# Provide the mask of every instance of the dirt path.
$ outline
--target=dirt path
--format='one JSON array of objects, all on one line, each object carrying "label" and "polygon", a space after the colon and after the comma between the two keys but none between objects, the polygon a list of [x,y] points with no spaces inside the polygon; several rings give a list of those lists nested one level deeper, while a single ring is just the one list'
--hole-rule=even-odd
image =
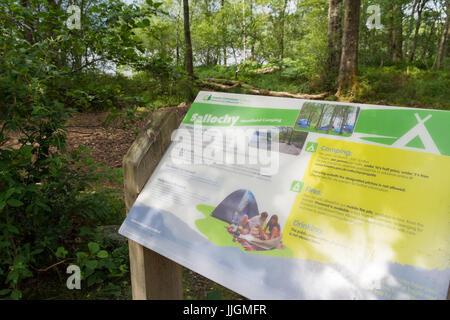
[{"label": "dirt path", "polygon": [[[143,118],[138,120],[134,123],[127,122],[126,118],[119,118],[107,125],[104,125],[108,112],[96,113],[83,113],[77,114],[69,119],[66,127],[67,133],[67,146],[68,150],[72,150],[78,147],[78,145],[82,145],[88,148],[93,152],[89,155],[97,162],[104,162],[108,167],[115,168],[121,168],[123,158],[131,145],[136,138],[136,133],[149,121],[152,111],[140,113]],[[168,109],[172,109],[177,113],[180,123],[188,109],[187,107],[173,107]]]}]

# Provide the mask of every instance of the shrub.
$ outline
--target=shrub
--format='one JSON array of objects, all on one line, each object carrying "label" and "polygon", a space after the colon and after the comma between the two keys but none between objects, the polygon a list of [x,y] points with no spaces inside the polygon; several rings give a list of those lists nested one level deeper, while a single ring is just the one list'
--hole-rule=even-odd
[{"label": "shrub", "polygon": [[357,98],[358,101],[369,103],[377,103],[381,102],[395,105],[411,107],[430,108],[449,110],[450,106],[448,98],[450,94],[450,77],[448,72],[444,71],[426,71],[415,67],[411,67],[408,73],[407,69],[397,66],[391,66],[380,68],[362,68],[360,78],[360,92]]},{"label": "shrub", "polygon": [[38,270],[51,265],[58,261],[58,248],[62,247],[76,253],[81,242],[80,226],[94,227],[99,221],[105,220],[108,213],[114,210],[109,199],[118,195],[100,191],[94,192],[99,184],[106,180],[117,181],[117,172],[109,172],[94,164],[93,160],[85,156],[90,151],[82,147],[70,153],[66,152],[64,125],[67,118],[74,110],[65,108],[57,98],[49,93],[51,85],[62,76],[47,59],[46,45],[45,41],[30,47],[26,41],[18,39],[13,35],[0,37],[0,46],[10,48],[3,55],[0,71],[0,95],[2,99],[0,111],[0,281],[2,288],[0,294],[15,299],[21,298],[24,281],[34,275]]}]

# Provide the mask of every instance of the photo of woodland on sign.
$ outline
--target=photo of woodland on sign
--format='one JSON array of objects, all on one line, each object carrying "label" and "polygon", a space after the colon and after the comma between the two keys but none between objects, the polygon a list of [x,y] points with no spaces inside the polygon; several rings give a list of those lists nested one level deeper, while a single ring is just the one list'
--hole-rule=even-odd
[{"label": "photo of woodland on sign", "polygon": [[303,106],[297,120],[295,130],[319,133],[326,133],[326,134],[343,136],[347,137],[352,135],[360,109],[358,107],[346,105],[340,105],[311,102],[307,102]]}]

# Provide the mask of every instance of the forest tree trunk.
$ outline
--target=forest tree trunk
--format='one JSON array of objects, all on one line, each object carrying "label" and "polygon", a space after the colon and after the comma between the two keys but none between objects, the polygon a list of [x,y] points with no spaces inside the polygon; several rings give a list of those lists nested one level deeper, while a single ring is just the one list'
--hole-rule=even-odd
[{"label": "forest tree trunk", "polygon": [[279,41],[280,51],[279,58],[281,61],[284,57],[284,52],[285,24],[285,16],[287,5],[288,0],[284,0],[283,5],[280,11],[280,22],[279,20],[280,26],[280,34]]},{"label": "forest tree trunk", "polygon": [[419,6],[417,11],[418,15],[418,19],[417,19],[414,37],[413,42],[413,46],[410,55],[409,59],[409,63],[412,63],[414,60],[415,52],[417,48],[418,37],[419,33],[420,25],[421,27],[423,8],[424,10],[425,4],[429,1],[427,0],[423,0],[417,5]]},{"label": "forest tree trunk", "polygon": [[181,2],[178,2],[178,5],[180,5],[180,10],[177,14],[176,23],[176,66],[179,66],[180,62],[180,30],[181,12]]},{"label": "forest tree trunk", "polygon": [[344,107],[343,111],[344,115],[342,121],[339,134],[342,135],[343,135],[345,129],[345,125],[347,121],[349,112],[349,107]]},{"label": "forest tree trunk", "polygon": [[404,42],[403,54],[403,58],[406,58],[408,54],[408,41],[411,35],[413,27],[414,19],[414,17],[418,3],[421,0],[415,0],[413,5],[411,15],[410,17],[410,21],[406,36]]},{"label": "forest tree trunk", "polygon": [[436,60],[436,67],[435,65],[436,70],[439,70],[441,66],[445,51],[446,44],[448,35],[450,34],[450,1],[448,0],[447,3],[447,8],[446,12],[447,12],[446,22],[443,29],[440,41],[437,55]]},{"label": "forest tree trunk", "polygon": [[434,48],[433,43],[434,41],[438,43],[439,43],[439,39],[435,40],[436,28],[436,20],[437,18],[436,15],[430,28],[430,32],[426,38],[421,55],[420,60],[423,61],[430,57],[432,54]]},{"label": "forest tree trunk", "polygon": [[393,44],[392,53],[392,58],[394,62],[399,62],[402,58],[403,36],[403,27],[402,23],[403,19],[403,15],[402,4],[397,1],[394,5],[393,10],[393,23],[392,27],[393,27],[392,33],[393,39],[392,46]]},{"label": "forest tree trunk", "polygon": [[242,0],[242,11],[243,15],[242,19],[243,40],[243,63],[246,64],[247,56],[247,47],[246,28],[246,13],[245,15],[246,7],[245,0]]},{"label": "forest tree trunk", "polygon": [[[33,37],[34,26],[33,25],[33,21],[31,21],[26,18],[25,19],[25,24],[27,27],[28,28],[24,28],[24,38],[28,41],[30,45],[34,44]],[[30,0],[20,0],[20,4],[21,6],[30,10]]]},{"label": "forest tree trunk", "polygon": [[339,69],[341,55],[342,49],[341,47],[342,43],[342,4],[343,0],[329,0],[328,23],[328,47],[329,51],[328,62],[328,73],[336,73]]},{"label": "forest tree trunk", "polygon": [[344,30],[342,48],[342,52],[339,71],[338,84],[338,91],[337,96],[341,95],[347,91],[358,91],[358,81],[357,77],[358,71],[358,46],[359,28],[360,12],[361,0],[345,0]]},{"label": "forest tree trunk", "polygon": [[334,107],[333,110],[331,118],[326,132],[327,134],[333,129],[334,129],[333,125],[337,115],[339,111],[338,107]]},{"label": "forest tree trunk", "polygon": [[320,125],[322,121],[325,111],[325,109],[324,105],[321,105],[321,110],[319,118],[316,124],[315,129],[318,130],[320,129]]},{"label": "forest tree trunk", "polygon": [[[222,20],[223,28],[223,65],[226,66],[227,66],[227,44],[226,46],[227,40],[227,26]],[[221,0],[221,9],[222,11],[225,10],[225,0]]]},{"label": "forest tree trunk", "polygon": [[186,70],[190,79],[194,79],[193,64],[193,59],[192,46],[190,30],[189,13],[189,5],[188,0],[183,0],[184,18],[184,27],[185,41],[186,51],[185,56]]},{"label": "forest tree trunk", "polygon": [[316,112],[316,109],[315,108],[311,110],[307,121],[307,126],[309,127]]}]

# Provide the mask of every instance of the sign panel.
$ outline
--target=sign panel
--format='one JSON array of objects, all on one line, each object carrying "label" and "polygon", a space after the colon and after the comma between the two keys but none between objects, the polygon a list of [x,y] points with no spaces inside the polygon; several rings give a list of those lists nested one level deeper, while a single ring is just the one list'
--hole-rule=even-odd
[{"label": "sign panel", "polygon": [[119,233],[249,298],[256,299],[446,299],[450,277],[449,259],[450,203],[450,112],[444,111],[219,93],[200,92],[177,131],[173,135],[171,144],[132,208],[120,229]]}]

